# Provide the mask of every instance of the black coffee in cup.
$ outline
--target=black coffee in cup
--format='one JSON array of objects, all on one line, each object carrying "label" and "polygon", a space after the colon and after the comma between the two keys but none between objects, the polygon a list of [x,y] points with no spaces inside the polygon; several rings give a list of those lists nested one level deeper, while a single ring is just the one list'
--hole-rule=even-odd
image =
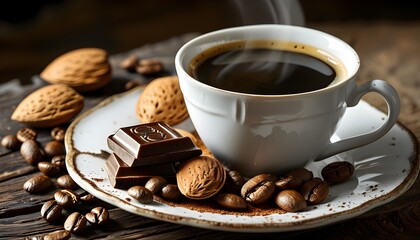
[{"label": "black coffee in cup", "polygon": [[345,70],[339,60],[330,54],[321,51],[310,46],[288,42],[259,41],[247,42],[240,41],[215,46],[201,53],[192,60],[190,66],[190,73],[199,81],[217,88],[231,91],[251,94],[268,95],[294,94],[313,91],[327,87],[332,83],[343,78]]}]

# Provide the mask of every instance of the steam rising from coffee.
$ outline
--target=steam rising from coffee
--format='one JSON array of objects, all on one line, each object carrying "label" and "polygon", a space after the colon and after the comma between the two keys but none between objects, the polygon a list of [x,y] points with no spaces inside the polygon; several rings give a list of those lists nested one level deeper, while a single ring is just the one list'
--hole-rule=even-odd
[{"label": "steam rising from coffee", "polygon": [[290,25],[304,26],[305,20],[303,12],[298,0],[232,0],[233,5],[239,12],[241,16],[243,24],[245,25],[266,23]]},{"label": "steam rising from coffee", "polygon": [[[304,15],[298,0],[232,0],[235,9],[237,9],[242,19],[243,25],[260,24],[278,24],[303,26],[305,23]],[[252,55],[248,52],[244,52],[240,54],[234,54],[223,59],[219,59],[213,64],[220,64],[225,65],[224,68],[217,77],[218,80],[229,78],[229,72],[238,72],[232,68],[243,66],[237,63],[255,62],[245,72],[256,73],[263,73],[276,75],[276,82],[280,82],[285,80],[293,73],[295,66],[287,63],[296,62],[296,59],[292,59],[294,55],[273,53],[268,55],[266,54],[254,54]],[[279,62],[287,64],[282,64],[282,68],[279,72],[278,65]],[[308,68],[315,68],[308,62]],[[232,64],[225,64],[228,62]]]}]

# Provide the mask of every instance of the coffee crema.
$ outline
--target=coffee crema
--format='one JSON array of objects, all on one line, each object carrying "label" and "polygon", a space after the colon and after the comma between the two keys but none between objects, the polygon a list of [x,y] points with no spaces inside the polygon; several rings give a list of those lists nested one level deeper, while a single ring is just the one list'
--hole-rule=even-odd
[{"label": "coffee crema", "polygon": [[189,66],[189,73],[199,81],[214,87],[230,91],[250,94],[267,95],[272,95],[295,94],[313,91],[324,88],[339,81],[343,80],[346,75],[346,70],[343,64],[334,56],[326,52],[311,46],[290,42],[286,42],[262,40],[256,41],[240,41],[232,42],[215,46],[204,51],[192,59]]}]

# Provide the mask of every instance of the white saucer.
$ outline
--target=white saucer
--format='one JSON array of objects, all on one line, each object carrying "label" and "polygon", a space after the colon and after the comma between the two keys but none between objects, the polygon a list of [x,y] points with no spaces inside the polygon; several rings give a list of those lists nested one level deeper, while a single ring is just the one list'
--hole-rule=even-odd
[{"label": "white saucer", "polygon": [[[107,174],[104,169],[104,151],[111,152],[108,148],[106,142],[107,136],[114,133],[121,127],[140,124],[135,114],[135,104],[143,89],[138,88],[131,91],[110,97],[95,107],[89,110],[76,119],[68,129],[65,141],[68,154],[66,161],[68,171],[72,178],[83,188],[100,199],[132,213],[160,220],[210,229],[244,232],[280,232],[312,228],[342,221],[359,215],[373,208],[389,202],[406,192],[414,182],[419,172],[418,143],[412,133],[400,124],[395,125],[388,134],[376,142],[354,150],[332,157],[321,162],[308,164],[308,166],[318,177],[323,166],[332,161],[343,160],[352,161],[355,165],[355,174],[348,182],[330,187],[330,195],[324,202],[299,213],[274,214],[263,216],[242,216],[200,212],[181,207],[175,207],[160,203],[156,203],[148,205],[141,204],[130,198],[125,190],[115,189],[109,184]],[[381,125],[385,117],[383,113],[365,102],[361,101],[358,106],[348,109],[343,118],[335,138],[343,138],[368,131]],[[194,127],[189,120],[175,127],[191,131]]]}]

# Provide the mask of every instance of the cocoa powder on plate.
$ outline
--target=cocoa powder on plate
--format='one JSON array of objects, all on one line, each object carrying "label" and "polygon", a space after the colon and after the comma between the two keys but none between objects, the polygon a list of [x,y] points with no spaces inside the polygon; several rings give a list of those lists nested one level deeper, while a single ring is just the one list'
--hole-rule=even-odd
[{"label": "cocoa powder on plate", "polygon": [[177,202],[168,201],[159,196],[154,195],[154,200],[158,202],[166,204],[173,207],[181,207],[189,209],[200,212],[205,212],[212,213],[233,215],[242,216],[264,216],[272,214],[282,214],[287,212],[275,205],[274,200],[266,204],[256,206],[248,205],[247,209],[241,211],[224,209],[219,206],[213,198],[209,199],[203,200],[198,201],[185,198],[181,201]]}]

